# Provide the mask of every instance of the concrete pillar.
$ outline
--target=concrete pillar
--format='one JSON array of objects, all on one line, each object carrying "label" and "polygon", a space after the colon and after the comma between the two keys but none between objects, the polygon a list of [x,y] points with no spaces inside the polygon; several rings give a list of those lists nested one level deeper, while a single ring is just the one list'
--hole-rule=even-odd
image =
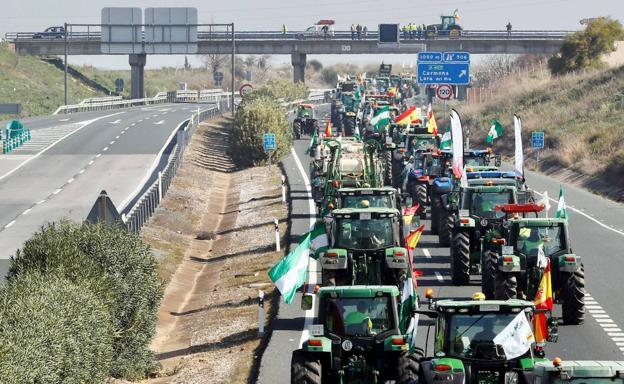
[{"label": "concrete pillar", "polygon": [[144,86],[144,67],[146,63],[146,54],[129,54],[129,63],[131,67],[131,99],[140,99],[145,97]]},{"label": "concrete pillar", "polygon": [[293,66],[293,79],[295,83],[299,82],[304,83],[305,75],[306,57],[305,53],[296,52],[291,54],[291,62]]}]

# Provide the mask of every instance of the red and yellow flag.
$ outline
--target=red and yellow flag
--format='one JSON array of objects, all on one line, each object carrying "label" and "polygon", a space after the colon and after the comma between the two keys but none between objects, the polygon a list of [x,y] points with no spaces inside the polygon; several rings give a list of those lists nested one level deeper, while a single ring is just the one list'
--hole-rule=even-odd
[{"label": "red and yellow flag", "polygon": [[430,110],[429,113],[428,132],[434,134],[432,135],[437,135],[438,133],[437,123],[434,115],[432,110]]},{"label": "red and yellow flag", "polygon": [[416,106],[413,106],[409,108],[395,119],[395,123],[401,125],[405,125],[410,124],[412,120],[412,116],[415,115],[416,111]]},{"label": "red and yellow flag", "polygon": [[325,130],[325,132],[324,136],[327,137],[331,137],[333,136],[332,131],[331,121],[329,120],[328,119],[326,125]]},{"label": "red and yellow flag", "polygon": [[405,244],[407,249],[411,249],[411,250],[415,249],[424,230],[424,224],[423,224],[415,230],[405,237]]},{"label": "red and yellow flag", "polygon": [[[534,302],[537,310],[548,311],[552,312],[553,308],[552,287],[551,272],[550,259],[548,261],[538,288]],[[536,342],[545,342],[548,336],[547,319],[547,314],[544,312],[539,312],[534,315],[533,320],[535,332],[535,338]]]},{"label": "red and yellow flag", "polygon": [[406,225],[410,225],[412,221],[413,217],[416,213],[417,211],[420,206],[421,205],[417,204],[411,207],[407,208],[404,208],[402,213],[403,219],[403,223]]}]

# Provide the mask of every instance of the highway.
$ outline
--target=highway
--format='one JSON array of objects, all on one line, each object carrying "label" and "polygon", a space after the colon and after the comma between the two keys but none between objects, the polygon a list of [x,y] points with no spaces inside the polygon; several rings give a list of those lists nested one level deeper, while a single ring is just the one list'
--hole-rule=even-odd
[{"label": "highway", "polygon": [[[571,185],[563,184],[569,213],[570,233],[573,251],[582,257],[586,275],[586,319],[584,324],[576,326],[559,325],[559,342],[546,345],[547,356],[551,358],[558,356],[564,359],[603,360],[623,360],[624,346],[624,309],[620,295],[624,290],[624,280],[621,276],[621,259],[624,247],[624,205],[603,198]],[[279,312],[273,323],[273,334],[262,359],[258,384],[289,383],[291,353],[308,336],[303,333],[304,324],[311,324],[312,311],[304,312],[300,310],[300,294],[290,306],[280,302]],[[438,237],[431,235],[429,220],[425,220],[426,228],[414,257],[414,267],[424,274],[418,281],[418,292],[424,300],[424,289],[432,288],[437,298],[468,298],[475,292],[480,291],[480,277],[474,276],[470,285],[457,287],[451,285],[449,270],[449,248],[438,247]],[[313,210],[307,186],[309,157],[305,153],[310,139],[306,138],[294,142],[294,153],[283,161],[290,188],[290,199],[292,205],[291,228],[291,240],[296,243],[298,236],[309,230]],[[550,215],[554,215],[560,183],[550,177],[527,171],[527,185],[539,193],[547,191],[551,201]],[[427,335],[427,325],[432,323],[421,316],[418,334],[418,345],[424,348]],[[433,328],[429,334],[428,353],[433,353]],[[560,316],[560,306],[555,304],[555,316]],[[316,269],[316,265],[310,264],[310,270]],[[327,113],[327,106],[320,110]]]},{"label": "highway", "polygon": [[197,104],[160,104],[119,110],[56,115],[24,121],[26,127],[32,129],[32,140],[20,148],[0,157],[0,258],[0,274],[4,276],[9,265],[8,260],[36,230],[47,222],[66,218],[80,222],[84,220],[101,190],[105,190],[121,212],[149,178],[162,150],[164,158],[169,152],[163,151],[165,144],[173,137],[177,127],[201,106]]}]

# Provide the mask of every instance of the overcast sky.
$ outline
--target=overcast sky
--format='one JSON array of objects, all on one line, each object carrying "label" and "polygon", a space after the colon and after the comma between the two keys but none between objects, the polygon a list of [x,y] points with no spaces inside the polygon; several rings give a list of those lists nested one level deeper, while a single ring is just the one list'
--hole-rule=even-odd
[{"label": "overcast sky", "polygon": [[[104,7],[198,7],[199,23],[225,23],[234,22],[237,30],[279,30],[284,22],[290,31],[303,29],[321,18],[336,19],[336,29],[345,30],[353,23],[361,23],[373,31],[378,23],[406,23],[411,22],[431,24],[438,20],[441,14],[451,14],[455,8],[459,10],[461,26],[466,29],[502,29],[510,21],[515,29],[572,30],[580,28],[579,20],[587,17],[610,16],[624,22],[624,0],[413,0],[233,0],[229,1],[199,0],[136,0],[132,2],[125,0],[0,0],[0,33],[19,31],[26,32],[39,31],[49,26],[70,23],[100,23],[100,10]],[[71,57],[70,62],[91,64],[101,67],[127,68],[127,57]],[[148,67],[159,67],[163,65],[182,65],[184,56],[156,57],[149,56]],[[334,57],[330,61],[353,61],[354,56]],[[374,57],[359,56],[358,61],[379,60]],[[277,59],[278,62],[287,62],[291,59],[285,56]]]}]

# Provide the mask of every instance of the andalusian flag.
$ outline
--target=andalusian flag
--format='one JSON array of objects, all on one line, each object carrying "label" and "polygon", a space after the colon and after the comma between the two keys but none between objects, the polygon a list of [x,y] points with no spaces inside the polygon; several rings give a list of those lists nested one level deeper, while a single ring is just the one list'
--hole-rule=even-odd
[{"label": "andalusian flag", "polygon": [[311,232],[310,244],[310,248],[313,252],[312,258],[318,259],[319,253],[328,249],[329,243],[324,224],[322,221],[317,221],[313,228]]},{"label": "andalusian flag", "polygon": [[299,239],[299,245],[270,270],[268,275],[282,295],[286,304],[290,304],[293,300],[297,289],[305,283],[308,273],[308,266],[310,258],[310,254],[311,238],[312,232],[308,232]]},{"label": "andalusian flag", "polygon": [[500,137],[503,133],[503,127],[499,121],[495,119],[492,122],[492,124],[487,136],[486,141],[488,144],[492,144],[494,140],[495,139]]},{"label": "andalusian flag", "polygon": [[461,19],[460,18],[458,9],[455,9],[452,16],[457,20]]},{"label": "andalusian flag", "polygon": [[390,110],[388,106],[383,106],[377,110],[374,116],[371,121],[371,125],[373,126],[376,131],[380,131],[385,125],[389,124],[390,118]]},{"label": "andalusian flag", "polygon": [[421,236],[423,231],[424,231],[424,224],[423,224],[407,236],[404,238],[406,248],[411,250],[415,249]]},{"label": "andalusian flag", "polygon": [[418,308],[418,302],[416,292],[416,285],[414,280],[412,267],[410,262],[407,277],[403,286],[401,297],[400,326],[402,333],[408,335],[408,339],[410,350],[414,350],[416,343],[419,314],[412,315]]},{"label": "andalusian flag", "polygon": [[395,123],[398,125],[407,125],[411,123],[415,118],[417,118],[416,110],[416,106],[413,106],[409,108],[395,119]]},{"label": "andalusian flag", "polygon": [[565,219],[567,220],[568,216],[567,207],[564,198],[564,191],[562,186],[560,186],[559,200],[558,203],[556,214],[556,218],[560,218]]},{"label": "andalusian flag", "polygon": [[429,111],[428,131],[428,132],[433,134],[434,135],[438,135],[438,131],[437,124],[433,111]]},{"label": "andalusian flag", "polygon": [[311,137],[309,145],[306,151],[306,155],[307,154],[311,153],[312,149],[313,148],[318,145],[318,131],[316,127]]},{"label": "andalusian flag", "polygon": [[452,144],[452,139],[451,130],[447,128],[447,129],[441,139],[440,148],[441,149],[447,149],[451,148]]},{"label": "andalusian flag", "polygon": [[[546,257],[546,265],[535,298],[534,302],[537,310],[543,310],[552,312],[553,306],[551,272],[550,260]],[[547,319],[547,314],[539,311],[534,314],[533,321],[536,342],[545,342],[548,336]],[[540,248],[541,253],[543,254],[542,248]]]},{"label": "andalusian flag", "polygon": [[356,124],[354,132],[354,137],[358,140],[362,139],[361,138],[361,136],[359,128],[359,124]]},{"label": "andalusian flag", "polygon": [[330,120],[327,120],[325,130],[325,137],[331,137],[333,136],[331,122]]}]

